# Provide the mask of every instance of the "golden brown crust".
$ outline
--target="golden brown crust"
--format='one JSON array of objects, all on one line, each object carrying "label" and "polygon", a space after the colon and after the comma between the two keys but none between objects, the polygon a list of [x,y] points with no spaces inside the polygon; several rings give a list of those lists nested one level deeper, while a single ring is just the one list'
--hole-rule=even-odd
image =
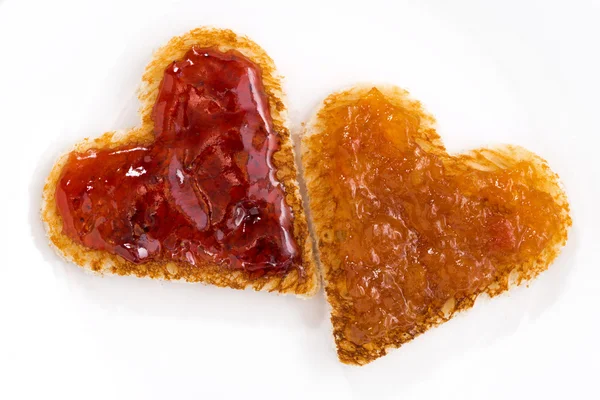
[{"label": "golden brown crust", "polygon": [[[393,330],[385,337],[359,346],[352,342],[344,335],[353,313],[348,297],[344,296],[347,291],[344,279],[339,279],[344,273],[339,247],[342,242],[334,233],[336,214],[336,203],[331,197],[332,189],[329,185],[319,152],[319,138],[326,128],[326,121],[335,109],[353,102],[367,93],[373,86],[360,86],[328,96],[310,122],[306,125],[302,139],[302,162],[309,198],[309,207],[307,211],[311,218],[318,246],[318,256],[322,271],[327,298],[332,307],[331,320],[339,358],[345,364],[364,365],[384,355],[391,349],[398,347],[431,328],[452,318],[457,312],[471,308],[479,294],[486,293],[492,297],[526,281],[533,279],[553,262],[566,242],[568,229],[571,224],[568,202],[557,175],[549,168],[545,160],[521,147],[510,146],[494,149],[479,149],[464,154],[470,165],[483,169],[507,165],[516,160],[526,160],[532,164],[535,174],[532,183],[537,189],[549,193],[561,208],[564,225],[561,233],[535,260],[516,266],[511,272],[497,277],[496,281],[480,293],[459,299],[450,299],[441,310],[431,310],[425,320],[409,331]],[[432,152],[445,153],[445,148],[434,128],[435,120],[424,113],[419,102],[409,98],[407,92],[397,87],[378,86],[377,89],[385,95],[386,99],[397,105],[416,111],[422,116],[420,132],[428,141],[424,144]]]},{"label": "golden brown crust", "polygon": [[141,103],[140,111],[142,126],[122,133],[109,132],[95,139],[86,139],[76,145],[73,150],[81,152],[91,148],[112,148],[128,144],[144,144],[153,141],[153,125],[151,114],[165,68],[174,61],[183,57],[193,44],[208,47],[216,47],[223,51],[234,49],[243,54],[261,68],[264,85],[269,101],[274,127],[281,139],[281,148],[273,156],[278,178],[285,188],[287,202],[292,209],[294,217],[294,233],[296,241],[302,249],[304,277],[295,268],[284,276],[273,276],[253,277],[250,272],[232,270],[218,265],[204,264],[194,266],[181,262],[146,262],[138,265],[106,252],[89,249],[73,241],[62,233],[62,221],[55,204],[55,190],[68,155],[64,155],[55,163],[43,189],[42,216],[50,241],[64,258],[80,266],[98,273],[135,276],[169,280],[184,280],[190,282],[199,282],[238,289],[249,287],[256,289],[294,294],[305,297],[314,295],[318,288],[318,272],[313,259],[312,247],[297,183],[297,171],[292,147],[280,77],[277,73],[273,62],[263,49],[246,37],[240,36],[229,30],[198,28],[178,37],[173,38],[155,53],[144,73],[138,96]]}]

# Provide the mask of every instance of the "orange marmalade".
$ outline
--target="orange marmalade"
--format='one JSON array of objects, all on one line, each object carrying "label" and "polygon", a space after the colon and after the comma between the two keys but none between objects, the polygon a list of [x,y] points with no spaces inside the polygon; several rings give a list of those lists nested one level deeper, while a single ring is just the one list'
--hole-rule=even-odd
[{"label": "orange marmalade", "polygon": [[566,199],[556,177],[542,159],[521,148],[508,146],[492,150],[483,149],[455,156],[447,153],[433,126],[433,118],[425,114],[418,103],[407,98],[405,92],[398,90],[391,95],[374,88],[370,90],[355,90],[331,96],[317,116],[313,135],[306,137],[303,160],[326,280],[328,295],[334,309],[332,318],[336,336],[359,346],[374,342],[396,346],[426,329],[425,325],[446,319],[445,308],[453,303],[452,311],[470,306],[478,293],[496,294],[507,288],[510,272],[519,272],[517,281],[530,278],[548,266],[564,243],[570,221]]}]

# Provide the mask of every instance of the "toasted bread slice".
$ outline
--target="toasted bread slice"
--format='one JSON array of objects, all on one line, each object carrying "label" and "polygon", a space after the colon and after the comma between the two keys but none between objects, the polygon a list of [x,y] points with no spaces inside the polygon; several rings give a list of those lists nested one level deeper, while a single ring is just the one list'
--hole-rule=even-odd
[{"label": "toasted bread slice", "polygon": [[[482,292],[494,296],[513,286],[533,278],[549,267],[566,242],[568,229],[571,224],[567,199],[558,178],[543,159],[520,147],[509,146],[492,149],[481,149],[455,156],[448,155],[434,127],[434,119],[423,112],[421,105],[410,98],[404,90],[389,86],[367,87],[362,86],[330,95],[326,98],[312,120],[307,123],[302,138],[302,162],[310,204],[309,216],[313,223],[328,301],[332,305],[331,320],[339,357],[343,363],[362,365],[384,355],[390,349],[399,347],[430,328],[451,318],[456,312],[470,308]],[[435,234],[424,237],[420,226],[410,226],[411,216],[422,211],[427,202],[413,203],[403,201],[413,195],[410,190],[428,177],[404,175],[417,181],[410,184],[389,171],[400,167],[402,157],[395,159],[389,154],[401,154],[407,142],[417,143],[420,154],[429,154],[441,161],[448,172],[454,174],[469,171],[497,171],[523,164],[530,179],[523,184],[523,191],[535,191],[534,195],[544,197],[553,211],[553,235],[547,239],[542,250],[512,263],[497,266],[490,282],[467,291],[455,290],[455,294],[425,303],[424,296],[435,296],[460,268],[460,264],[444,265],[424,262],[435,250],[417,247],[423,244],[435,246],[439,238]],[[371,157],[377,164],[358,175],[356,167],[362,162],[360,157]],[[412,323],[396,323],[405,315],[397,310],[419,310]],[[390,250],[386,257],[378,253],[385,245],[378,244],[385,241],[398,245],[398,250]],[[369,131],[374,125],[388,126],[383,138]],[[380,108],[376,109],[360,102],[375,95]],[[394,108],[394,118],[383,118],[377,113],[390,107]],[[437,276],[431,287],[421,280]],[[400,225],[394,240],[385,230],[391,231]],[[359,193],[365,193],[362,202],[352,202]],[[395,201],[392,207],[385,209],[383,201]],[[436,215],[434,207],[420,215]],[[419,301],[428,306],[420,308],[410,301]],[[403,119],[416,125],[414,132]],[[415,247],[405,246],[405,240],[411,240]],[[451,235],[461,228],[451,227]],[[365,329],[364,321],[370,321],[369,329]],[[446,219],[442,219],[434,223],[446,224]],[[477,199],[477,191],[468,195]],[[375,145],[371,144],[373,137],[379,142]],[[445,270],[437,275],[436,268]]]},{"label": "toasted bread slice", "polygon": [[174,38],[156,52],[145,70],[138,96],[141,103],[141,126],[124,132],[108,132],[95,139],[86,139],[76,145],[72,151],[83,152],[89,149],[109,149],[125,145],[143,145],[153,141],[153,122],[151,116],[165,68],[182,57],[194,45],[209,48],[215,48],[221,51],[236,50],[260,67],[274,127],[280,138],[280,148],[273,155],[273,162],[277,172],[277,177],[284,187],[286,201],[293,211],[293,235],[302,255],[302,268],[292,268],[285,274],[266,275],[257,278],[250,273],[204,262],[194,265],[183,262],[152,261],[136,264],[104,251],[92,250],[75,242],[63,233],[63,223],[55,201],[55,192],[64,166],[68,158],[68,154],[63,155],[54,165],[44,187],[41,214],[51,243],[64,258],[88,270],[102,274],[130,275],[160,279],[199,282],[238,289],[249,287],[259,290],[296,294],[303,297],[312,296],[318,289],[318,271],[313,260],[312,248],[297,182],[297,172],[289,130],[284,96],[280,78],[271,59],[263,49],[246,37],[236,35],[233,31],[207,28],[200,28]]}]

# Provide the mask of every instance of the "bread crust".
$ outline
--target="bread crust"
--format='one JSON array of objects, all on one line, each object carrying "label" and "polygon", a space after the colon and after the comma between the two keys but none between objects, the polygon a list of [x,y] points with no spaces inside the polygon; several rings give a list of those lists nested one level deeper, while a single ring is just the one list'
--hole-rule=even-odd
[{"label": "bread crust", "polygon": [[[338,107],[346,105],[360,98],[373,88],[373,85],[362,85],[347,90],[331,94],[321,103],[319,108],[302,132],[301,153],[304,176],[309,198],[307,210],[317,243],[317,256],[321,269],[327,298],[331,306],[331,319],[334,337],[340,362],[353,365],[364,365],[386,354],[390,350],[398,347],[431,328],[450,319],[459,312],[471,308],[479,295],[485,293],[491,297],[498,295],[512,287],[529,281],[548,268],[560,252],[566,242],[568,229],[571,225],[568,200],[558,176],[549,167],[545,160],[525,149],[517,146],[507,146],[496,149],[480,149],[462,154],[469,157],[469,162],[482,168],[494,168],[506,161],[524,159],[531,162],[535,171],[542,179],[538,180],[538,189],[549,193],[560,206],[563,213],[563,233],[542,252],[536,259],[524,264],[515,266],[512,272],[498,277],[491,285],[481,292],[459,300],[449,299],[442,309],[431,310],[425,320],[409,331],[396,330],[389,332],[388,337],[373,341],[361,346],[352,342],[345,337],[345,328],[351,322],[352,305],[344,294],[345,284],[339,284],[339,274],[343,274],[339,249],[340,244],[332,233],[335,219],[335,206],[331,197],[332,189],[322,175],[326,173],[316,149],[319,134],[324,132],[327,113]],[[410,109],[417,109],[422,112],[420,102],[410,99],[407,91],[394,86],[374,86],[392,103]],[[424,115],[420,126],[430,139],[428,150],[441,153],[446,151],[434,128],[435,122],[433,117]]]},{"label": "bread crust", "polygon": [[69,153],[60,157],[54,165],[44,185],[41,213],[50,243],[62,257],[90,271],[100,274],[131,275],[156,279],[198,282],[237,289],[249,288],[308,297],[315,294],[319,285],[319,277],[313,256],[312,247],[297,181],[297,173],[281,81],[272,60],[262,48],[246,37],[240,36],[229,30],[210,28],[199,28],[173,38],[156,52],[144,72],[138,94],[140,105],[141,126],[127,131],[108,132],[95,139],[87,138],[75,145],[72,151],[82,152],[91,148],[108,149],[126,145],[143,145],[153,142],[153,123],[151,115],[165,69],[174,61],[182,58],[193,45],[216,48],[221,51],[236,50],[260,67],[265,90],[268,97],[274,129],[279,135],[282,147],[273,154],[273,162],[277,170],[277,177],[284,186],[287,204],[291,207],[293,214],[293,228],[295,239],[302,252],[303,274],[296,269],[291,269],[284,275],[266,275],[258,278],[246,271],[230,269],[220,265],[202,262],[195,266],[184,262],[156,261],[135,264],[108,252],[90,249],[75,242],[62,233],[63,224],[55,202],[55,191]]}]

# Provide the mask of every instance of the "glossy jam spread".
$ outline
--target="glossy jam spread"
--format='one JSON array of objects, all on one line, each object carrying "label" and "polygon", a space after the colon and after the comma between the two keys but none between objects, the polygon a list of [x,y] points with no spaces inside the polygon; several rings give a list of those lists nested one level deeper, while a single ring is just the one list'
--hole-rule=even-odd
[{"label": "glossy jam spread", "polygon": [[76,241],[90,248],[109,251],[135,263],[157,260],[177,260],[197,265],[208,262],[259,273],[282,272],[299,263],[300,255],[293,233],[291,209],[284,200],[284,188],[277,178],[272,156],[280,147],[278,134],[273,129],[268,99],[263,86],[260,69],[248,59],[234,51],[223,53],[214,49],[193,47],[180,61],[173,62],[166,70],[152,114],[155,139],[153,143],[144,147],[128,146],[110,150],[90,150],[81,154],[71,153],[56,191],[57,206],[64,222],[64,233]]},{"label": "glossy jam spread", "polygon": [[461,300],[483,291],[500,277],[506,277],[514,267],[534,262],[546,247],[562,243],[566,237],[566,228],[570,223],[567,204],[563,204],[542,188],[558,188],[552,172],[541,173],[533,163],[540,159],[518,159],[511,155],[511,148],[454,156],[448,155],[432,125],[432,121],[415,102],[403,104],[391,101],[375,88],[358,98],[335,107],[335,99],[319,116],[324,130],[306,141],[310,152],[304,168],[319,168],[323,173],[309,185],[309,193],[319,207],[331,207],[329,223],[321,233],[322,256],[327,257],[332,269],[328,272],[329,290],[340,295],[338,305],[347,321],[341,334],[352,342],[361,345],[400,332],[412,332],[415,325],[441,310],[449,299]]}]

